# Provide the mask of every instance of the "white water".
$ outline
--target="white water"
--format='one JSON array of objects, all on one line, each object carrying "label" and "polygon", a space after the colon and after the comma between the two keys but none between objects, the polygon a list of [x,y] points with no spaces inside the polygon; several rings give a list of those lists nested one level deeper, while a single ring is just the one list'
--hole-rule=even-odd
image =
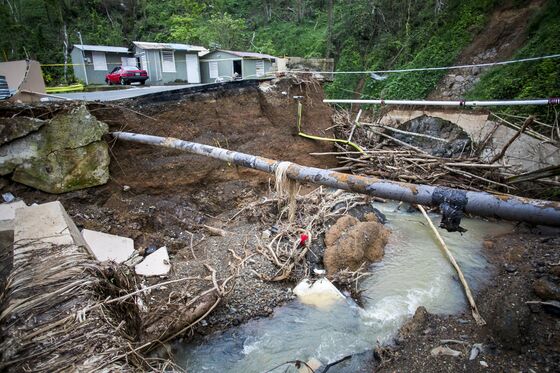
[{"label": "white water", "polygon": [[[397,211],[395,203],[373,204],[386,215],[392,233],[382,262],[371,266],[372,275],[362,283],[364,308],[360,308],[350,300],[338,303],[327,309],[302,304],[298,300],[276,309],[272,318],[251,321],[242,326],[212,335],[196,343],[174,345],[175,360],[190,372],[264,372],[284,362],[297,359],[306,361],[313,357],[326,364],[348,355],[370,350],[378,343],[388,343],[408,317],[413,315],[418,306],[425,306],[429,312],[447,314],[457,313],[465,309],[466,303],[463,290],[452,267],[441,250],[421,214]],[[506,223],[489,223],[481,220],[464,219],[462,225],[469,231],[463,234],[440,232],[461,267],[474,292],[489,279],[491,269],[481,253],[482,243],[485,237],[509,232],[513,227]],[[274,372],[283,372],[287,369],[283,366]],[[440,216],[432,215],[434,221]],[[334,368],[328,371],[337,372]]]}]

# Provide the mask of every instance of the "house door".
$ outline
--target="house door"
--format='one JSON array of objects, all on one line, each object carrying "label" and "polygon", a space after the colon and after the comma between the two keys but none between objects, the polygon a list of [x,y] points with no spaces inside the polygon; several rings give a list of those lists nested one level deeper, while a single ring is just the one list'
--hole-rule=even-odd
[{"label": "house door", "polygon": [[242,61],[240,60],[234,60],[233,63],[234,78],[242,78]]},{"label": "house door", "polygon": [[187,53],[186,56],[187,82],[192,84],[201,82],[200,75],[200,71],[198,57],[196,54],[193,54]]}]

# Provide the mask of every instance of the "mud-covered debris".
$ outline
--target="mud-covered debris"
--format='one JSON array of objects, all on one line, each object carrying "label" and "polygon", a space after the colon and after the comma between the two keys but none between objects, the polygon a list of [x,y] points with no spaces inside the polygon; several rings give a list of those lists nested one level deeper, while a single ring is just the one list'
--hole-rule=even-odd
[{"label": "mud-covered debris", "polygon": [[541,278],[536,280],[533,284],[533,289],[535,293],[539,297],[544,300],[553,300],[560,301],[560,286],[559,286],[553,282],[548,280],[544,278]]},{"label": "mud-covered debris", "polygon": [[442,355],[456,357],[461,356],[462,353],[460,351],[454,350],[446,346],[440,346],[433,348],[430,352],[431,356],[435,356],[434,357]]},{"label": "mud-covered debris", "polygon": [[399,340],[403,340],[409,336],[420,332],[425,326],[428,319],[428,313],[425,307],[421,306],[416,309],[413,317],[406,322],[400,329],[398,337]]},{"label": "mud-covered debris", "polygon": [[365,262],[373,262],[381,260],[384,254],[384,248],[387,243],[390,231],[377,221],[372,221],[360,222],[355,218],[349,215],[345,215],[339,219],[333,227],[326,233],[325,238],[326,248],[324,258],[324,263],[328,274],[334,274],[341,270],[345,269],[356,270]]}]

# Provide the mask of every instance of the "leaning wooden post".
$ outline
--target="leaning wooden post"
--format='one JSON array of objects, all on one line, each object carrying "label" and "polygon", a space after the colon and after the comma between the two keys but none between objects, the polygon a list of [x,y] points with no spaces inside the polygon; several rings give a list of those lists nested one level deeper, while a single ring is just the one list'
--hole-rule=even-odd
[{"label": "leaning wooden post", "polygon": [[417,205],[417,206],[424,216],[428,222],[431,228],[438,240],[451,263],[457,272],[465,291],[465,293],[470,305],[472,314],[474,318],[478,325],[485,325],[486,323],[479,313],[475,302],[470,289],[466,280],[458,264],[453,256],[447,247],[443,239],[437,230],[432,221],[427,214],[425,210],[421,205]]}]

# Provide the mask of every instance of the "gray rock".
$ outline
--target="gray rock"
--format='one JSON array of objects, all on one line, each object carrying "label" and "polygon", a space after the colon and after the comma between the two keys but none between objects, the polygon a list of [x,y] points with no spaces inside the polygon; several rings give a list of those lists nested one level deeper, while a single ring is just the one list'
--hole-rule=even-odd
[{"label": "gray rock", "polygon": [[108,132],[108,126],[104,123],[100,122],[90,114],[85,106],[78,106],[67,112],[56,116],[36,131],[25,136],[14,140],[0,147],[0,175],[6,175],[13,172],[12,180],[52,193],[61,193],[81,189],[106,183],[109,177],[108,165],[110,161],[107,144],[102,140],[102,136]]},{"label": "gray rock", "polygon": [[32,160],[16,168],[12,177],[14,181],[24,184],[49,193],[57,194],[103,184],[107,182],[109,178],[108,166],[110,161],[107,144],[103,141],[98,141],[85,146],[74,149],[66,149],[52,152],[45,157]]},{"label": "gray rock", "polygon": [[28,134],[37,130],[48,122],[34,118],[22,117],[16,117],[14,118],[0,118],[0,145],[5,144],[13,140],[24,136]]},{"label": "gray rock", "polygon": [[471,140],[469,136],[461,127],[456,124],[441,118],[423,115],[402,124],[397,128],[405,131],[428,135],[448,140],[448,142],[444,142],[428,138],[414,136],[398,133],[391,133],[390,135],[400,140],[420,148],[436,156],[447,157],[456,157],[462,154],[469,154],[471,147]]},{"label": "gray rock", "polygon": [[516,266],[512,264],[504,264],[504,269],[509,273],[514,273],[518,270],[517,266]]},{"label": "gray rock", "polygon": [[461,75],[457,75],[455,78],[455,81],[458,82],[462,82],[466,79]]}]

